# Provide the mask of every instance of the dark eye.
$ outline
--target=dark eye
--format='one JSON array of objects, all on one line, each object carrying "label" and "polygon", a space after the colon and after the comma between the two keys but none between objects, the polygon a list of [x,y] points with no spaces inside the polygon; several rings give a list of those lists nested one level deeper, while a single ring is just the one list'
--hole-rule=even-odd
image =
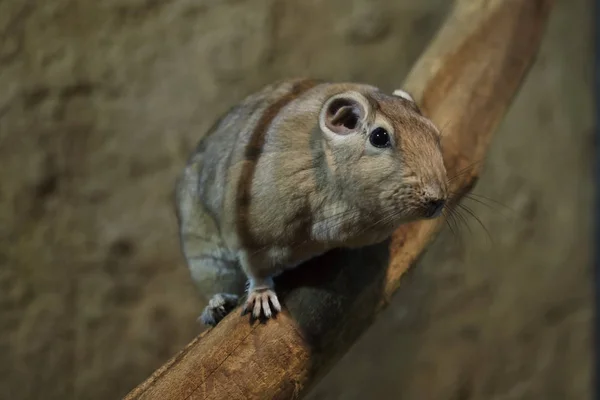
[{"label": "dark eye", "polygon": [[381,148],[390,147],[391,145],[390,138],[388,132],[384,128],[378,127],[372,131],[369,137],[369,141],[374,147]]}]

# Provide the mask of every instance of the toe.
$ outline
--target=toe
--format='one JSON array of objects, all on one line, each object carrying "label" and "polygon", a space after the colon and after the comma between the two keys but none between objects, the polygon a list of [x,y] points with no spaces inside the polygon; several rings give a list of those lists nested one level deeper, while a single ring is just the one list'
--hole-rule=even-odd
[{"label": "toe", "polygon": [[218,294],[215,294],[209,301],[209,307],[214,308],[218,308],[224,305],[225,301],[224,297],[222,295]]},{"label": "toe", "polygon": [[262,297],[262,306],[264,314],[266,318],[270,318],[272,314],[271,311],[269,303],[269,299],[266,295]]},{"label": "toe", "polygon": [[216,321],[213,315],[212,314],[209,310],[205,310],[202,314],[199,319],[204,325],[212,326],[216,326]]},{"label": "toe", "polygon": [[260,298],[255,298],[254,303],[253,316],[254,318],[258,318],[260,317],[261,307],[261,303]]},{"label": "toe", "polygon": [[249,299],[244,305],[242,309],[242,315],[244,315],[250,312],[252,308],[253,304]]},{"label": "toe", "polygon": [[274,293],[270,293],[269,298],[275,310],[279,312],[281,311],[281,306],[278,300],[278,298],[276,294]]},{"label": "toe", "polygon": [[243,308],[243,314],[251,313],[253,310],[255,302],[255,296],[252,294],[250,294],[247,299]]}]

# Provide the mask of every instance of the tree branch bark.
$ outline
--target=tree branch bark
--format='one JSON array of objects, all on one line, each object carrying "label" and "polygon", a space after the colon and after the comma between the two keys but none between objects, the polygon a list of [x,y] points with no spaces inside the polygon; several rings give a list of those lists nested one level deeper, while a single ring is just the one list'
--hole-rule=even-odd
[{"label": "tree branch bark", "polygon": [[[265,324],[252,323],[236,310],[214,328],[203,333],[150,377],[127,395],[125,399],[279,399],[300,398],[348,349],[369,326],[399,286],[402,275],[417,259],[443,225],[443,218],[403,226],[386,243],[359,250],[336,250],[284,274],[276,283],[285,311]],[[502,119],[536,54],[553,0],[458,0],[443,27],[407,77],[404,86],[415,98],[424,112],[442,129],[444,156],[456,202],[474,186],[493,133]]]}]

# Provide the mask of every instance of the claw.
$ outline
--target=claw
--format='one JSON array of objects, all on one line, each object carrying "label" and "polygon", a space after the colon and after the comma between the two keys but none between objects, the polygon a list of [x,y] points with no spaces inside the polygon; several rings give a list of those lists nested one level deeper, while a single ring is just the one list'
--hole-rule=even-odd
[{"label": "claw", "polygon": [[[270,318],[272,314],[271,313],[271,312],[269,304],[269,300],[268,296],[263,296],[262,299],[262,306],[264,314],[266,318]],[[255,308],[256,310],[256,305],[260,303],[257,300],[255,304]]]},{"label": "claw", "polygon": [[277,312],[280,312],[282,308],[281,307],[280,303],[279,303],[277,295],[273,292],[269,297],[271,302],[273,306]]},{"label": "claw", "polygon": [[[258,289],[250,292],[244,308],[241,315],[247,314],[251,309],[253,318],[259,318],[261,315],[268,319],[272,317],[277,312],[281,312],[281,307],[276,294],[272,289]],[[270,308],[272,303],[273,310]]]}]

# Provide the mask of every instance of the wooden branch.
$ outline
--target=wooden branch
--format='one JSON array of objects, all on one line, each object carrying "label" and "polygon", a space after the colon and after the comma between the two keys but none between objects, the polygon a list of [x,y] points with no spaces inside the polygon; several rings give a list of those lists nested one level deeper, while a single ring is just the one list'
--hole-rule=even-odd
[{"label": "wooden branch", "polygon": [[[144,382],[127,395],[126,399],[282,399],[299,398],[325,373],[367,328],[398,287],[403,273],[414,263],[444,222],[440,220],[416,223],[400,228],[387,243],[355,251],[334,251],[285,274],[277,282],[277,288],[286,310],[265,324],[251,323],[236,310],[213,329],[203,333]],[[497,128],[533,59],[539,45],[552,2],[547,0],[458,0],[444,26],[409,74],[404,86],[421,105],[424,112],[444,130],[443,149],[449,176],[458,176],[451,182],[456,201],[474,185],[493,132]]]}]

